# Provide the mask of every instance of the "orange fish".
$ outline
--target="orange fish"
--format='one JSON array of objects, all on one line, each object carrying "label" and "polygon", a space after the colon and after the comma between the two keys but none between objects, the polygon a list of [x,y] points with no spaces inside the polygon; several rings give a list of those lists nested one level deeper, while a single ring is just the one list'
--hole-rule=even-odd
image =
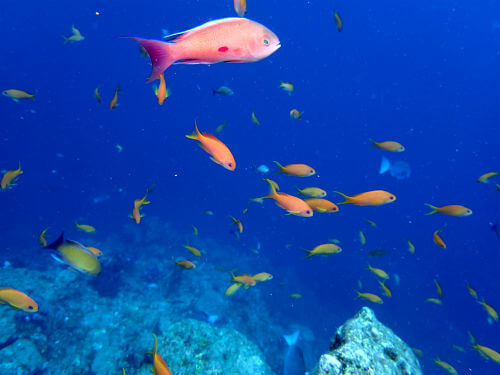
[{"label": "orange fish", "polygon": [[19,175],[23,174],[23,170],[22,172],[20,161],[19,164],[19,168],[15,170],[10,170],[5,172],[2,178],[0,185],[2,190],[5,190],[13,186],[13,184],[19,176]]},{"label": "orange fish", "polygon": [[313,211],[311,207],[303,200],[297,197],[284,193],[276,192],[274,186],[269,179],[265,179],[270,184],[271,191],[269,195],[258,199],[274,199],[277,205],[282,208],[288,211],[289,214],[306,217],[310,217],[313,216]]},{"label": "orange fish", "polygon": [[236,163],[232,154],[228,147],[213,135],[206,133],[200,133],[197,127],[196,120],[195,123],[195,132],[191,135],[186,135],[186,137],[191,139],[198,140],[201,148],[211,155],[211,160],[229,170],[234,171],[236,167]]},{"label": "orange fish", "polygon": [[238,232],[241,233],[243,232],[243,226],[240,220],[235,218],[231,216],[232,221],[231,225],[237,225],[238,229]]},{"label": "orange fish", "polygon": [[161,105],[163,104],[165,100],[170,94],[170,90],[166,88],[166,84],[164,79],[164,75],[160,73],[159,77],[160,83],[158,87],[155,87],[155,95],[157,96],[158,104]]},{"label": "orange fish", "polygon": [[9,287],[0,287],[0,304],[7,304],[15,308],[28,312],[38,312],[38,306],[36,302],[24,293]]},{"label": "orange fish", "polygon": [[149,353],[153,356],[153,366],[152,370],[153,374],[158,375],[172,375],[172,374],[170,370],[160,354],[158,353],[157,352],[157,338],[155,334],[153,334],[155,341],[154,340],[154,345],[152,350],[153,351]]},{"label": "orange fish", "polygon": [[142,217],[144,217],[144,215],[140,213],[139,207],[135,207],[133,208],[132,217],[136,223],[137,224],[139,224],[141,220]]},{"label": "orange fish", "polygon": [[281,169],[276,173],[284,173],[290,176],[305,177],[311,176],[315,174],[315,170],[311,167],[307,165],[303,164],[291,164],[284,166],[281,165],[281,164],[276,161],[273,162]]},{"label": "orange fish", "polygon": [[471,215],[473,211],[466,207],[459,205],[445,205],[447,206],[437,207],[426,203],[424,204],[432,209],[432,211],[425,214],[429,215],[437,213],[441,213],[446,215],[462,217]]},{"label": "orange fish", "polygon": [[46,233],[49,228],[46,228],[39,234],[38,241],[40,245],[40,246],[44,247],[47,246]]},{"label": "orange fish", "polygon": [[163,37],[166,42],[131,37],[148,52],[152,65],[152,72],[148,83],[154,80],[169,67],[173,64],[213,64],[221,62],[246,63],[258,61],[267,57],[280,48],[280,41],[274,33],[259,23],[243,18],[226,18],[208,22],[192,29]]},{"label": "orange fish", "polygon": [[94,247],[91,247],[87,246],[87,249],[91,251],[96,257],[99,257],[103,255],[102,251]]},{"label": "orange fish", "polygon": [[238,16],[242,17],[246,14],[247,10],[246,0],[234,0],[234,8]]},{"label": "orange fish", "polygon": [[343,196],[346,200],[338,204],[345,204],[352,203],[356,205],[363,206],[378,206],[383,205],[394,202],[397,198],[392,194],[382,190],[376,190],[358,194],[350,197],[338,191],[334,191]]},{"label": "orange fish", "polygon": [[118,102],[118,92],[120,92],[120,84],[115,90],[115,92],[111,102],[110,101],[109,109],[112,109],[118,105],[117,100]]},{"label": "orange fish", "polygon": [[433,240],[436,245],[444,249],[448,248],[442,239],[439,235],[440,232],[442,232],[442,230],[436,230],[433,234]]},{"label": "orange fish", "polygon": [[372,139],[369,140],[374,143],[372,147],[380,148],[379,149],[392,152],[401,152],[405,151],[405,147],[399,143],[394,141],[389,141],[377,142]]},{"label": "orange fish", "polygon": [[239,283],[245,286],[245,288],[247,288],[251,286],[255,286],[256,285],[256,281],[251,275],[245,274],[234,276],[234,274],[232,274],[232,278],[231,281]]},{"label": "orange fish", "polygon": [[304,200],[314,211],[322,213],[329,213],[338,212],[338,206],[328,200],[324,199],[316,198],[310,198]]},{"label": "orange fish", "polygon": [[300,112],[300,111],[296,109],[292,109],[289,113],[292,120],[299,120],[301,119],[304,112]]},{"label": "orange fish", "polygon": [[196,268],[196,265],[192,262],[188,260],[183,260],[175,262],[176,265],[186,269],[192,269]]}]

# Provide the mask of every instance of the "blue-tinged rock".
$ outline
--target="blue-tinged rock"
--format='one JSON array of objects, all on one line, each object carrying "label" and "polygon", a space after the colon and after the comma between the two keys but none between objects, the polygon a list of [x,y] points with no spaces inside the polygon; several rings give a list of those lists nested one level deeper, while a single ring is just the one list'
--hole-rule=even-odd
[{"label": "blue-tinged rock", "polygon": [[411,348],[406,344],[391,330],[377,320],[373,311],[367,307],[363,307],[361,311],[352,319],[348,320],[345,324],[338,328],[336,334],[332,339],[330,347],[330,352],[322,355],[319,364],[319,375],[422,375],[419,363]]}]

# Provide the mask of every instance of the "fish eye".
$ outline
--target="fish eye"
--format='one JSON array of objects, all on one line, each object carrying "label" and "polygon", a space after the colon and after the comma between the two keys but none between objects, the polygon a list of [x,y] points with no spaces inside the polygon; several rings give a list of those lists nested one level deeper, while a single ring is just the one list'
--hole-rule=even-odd
[{"label": "fish eye", "polygon": [[395,197],[394,196],[390,196],[390,200],[394,200]]},{"label": "fish eye", "polygon": [[228,166],[231,167],[232,167],[232,163],[228,163]]},{"label": "fish eye", "polygon": [[265,45],[269,45],[269,41],[266,39],[264,39],[264,43]]},{"label": "fish eye", "polygon": [[312,212],[309,210],[307,210],[306,213],[309,214]]},{"label": "fish eye", "polygon": [[28,306],[29,311],[30,310],[33,310],[33,306]]}]

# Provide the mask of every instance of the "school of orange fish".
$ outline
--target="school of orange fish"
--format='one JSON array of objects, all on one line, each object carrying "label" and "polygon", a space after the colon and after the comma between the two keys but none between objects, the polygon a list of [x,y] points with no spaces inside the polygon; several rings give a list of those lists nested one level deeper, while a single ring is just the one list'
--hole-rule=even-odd
[{"label": "school of orange fish", "polygon": [[[246,18],[227,18],[209,22],[187,31],[166,36],[164,41],[134,38],[140,45],[142,54],[151,58],[152,72],[148,82],[159,79],[159,85],[153,88],[160,106],[171,93],[165,84],[164,71],[174,63],[195,64],[214,64],[220,62],[244,63],[257,61],[267,57],[281,47],[278,37],[264,26]],[[315,213],[339,213],[338,205],[326,199],[326,191],[317,187],[298,189],[297,196],[282,192],[276,182],[270,179],[265,179],[270,188],[268,194],[250,201],[262,203],[263,199],[273,199],[277,205],[291,215],[310,217]],[[63,233],[53,242],[49,244],[46,239],[47,228],[39,234],[38,239],[42,248],[51,250],[55,260],[85,274],[96,276],[102,271],[99,259],[102,254],[101,250],[65,238]],[[210,155],[212,161],[230,171],[234,171],[237,165],[229,147],[212,134],[200,132],[195,121],[193,134],[185,136],[196,141],[201,148]],[[382,189],[358,193],[351,196],[335,191],[346,200],[337,204],[352,204],[360,206],[381,206],[396,202],[396,196]],[[26,294],[11,287],[0,287],[0,304],[6,304],[16,309],[32,312],[38,311],[38,304]],[[242,287],[246,289],[274,278],[270,273],[262,272],[253,275],[247,274],[235,275],[231,273],[231,284],[224,293],[230,297]],[[472,209],[456,204],[437,206],[425,203],[432,210],[425,215],[438,214],[464,218],[472,214]],[[301,163],[282,165],[275,160],[279,173],[295,177],[308,177],[316,174],[315,168]],[[335,239],[330,243],[320,244],[307,252],[306,258],[314,256],[327,256],[340,253],[342,249]],[[1,180],[1,191],[13,188],[23,173],[20,161],[18,168],[6,171]],[[139,225],[141,221],[143,206],[150,204],[148,196],[155,186],[147,189],[144,196],[135,200],[130,217]],[[389,299],[393,292],[386,283],[390,276],[382,269],[368,265],[368,270],[377,277],[383,295]],[[500,353],[488,347],[479,344],[469,332],[472,346],[481,356],[500,364]],[[157,350],[157,341],[154,335],[153,360],[153,373],[159,375],[172,373]],[[374,147],[386,152],[405,152],[405,147],[397,141],[371,141]],[[484,300],[480,300],[475,290],[467,283],[467,291],[484,308],[490,319],[496,322],[499,318],[495,309]],[[3,95],[17,101],[24,99],[34,99],[34,95],[19,89],[3,90]],[[375,293],[357,291],[357,297],[379,305],[384,300]],[[64,38],[64,43],[82,42],[84,38],[79,30],[72,26],[72,35]],[[441,305],[443,292],[440,283],[435,278],[437,297],[428,298],[425,302]],[[432,235],[433,242],[442,249],[448,248],[441,235],[445,228],[436,230]],[[246,14],[246,0],[234,0],[235,12],[241,17]],[[499,176],[500,172],[488,172],[479,177],[477,183],[487,183]],[[195,269],[196,265],[192,260],[177,260],[174,264],[185,269]],[[433,361],[452,374],[458,374],[452,365],[437,358]],[[92,234],[97,229],[87,224],[75,223],[75,229]],[[281,82],[279,87],[290,96],[295,91],[292,82]],[[243,233],[243,225],[240,219],[231,216],[231,225],[235,225],[238,235]],[[229,87],[223,86],[213,91],[216,95],[232,95],[233,91]],[[338,11],[334,11],[333,16],[338,32],[342,31],[343,23]],[[109,109],[117,107],[120,87],[116,87]],[[202,252],[186,243],[183,247],[196,257],[202,256]],[[300,120],[304,113],[292,108],[290,115],[291,120]],[[416,250],[412,242],[408,239],[408,251],[413,255]],[[384,250],[373,250],[368,255],[377,256],[385,254]],[[360,230],[359,238],[362,245],[366,244],[365,234]],[[100,104],[101,98],[98,86],[93,93]],[[251,113],[252,122],[259,125],[255,112]],[[299,299],[302,295],[292,292],[291,298]],[[365,220],[373,227],[378,226],[374,221]],[[194,235],[198,236],[198,229],[193,225]],[[217,134],[227,123],[216,128]],[[415,353],[421,357],[422,352],[414,348]],[[118,151],[122,152],[122,147],[117,144]],[[206,215],[212,215],[212,211],[206,211]],[[242,214],[249,212],[247,207]]]}]

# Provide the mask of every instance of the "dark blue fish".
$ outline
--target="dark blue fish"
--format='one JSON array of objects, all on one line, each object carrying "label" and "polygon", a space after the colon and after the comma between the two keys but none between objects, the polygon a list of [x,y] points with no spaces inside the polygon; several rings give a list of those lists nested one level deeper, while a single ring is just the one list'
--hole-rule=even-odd
[{"label": "dark blue fish", "polygon": [[301,349],[297,345],[297,341],[301,331],[297,331],[291,335],[283,335],[288,345],[287,351],[285,355],[284,364],[284,375],[305,375],[305,365],[303,353]]}]

